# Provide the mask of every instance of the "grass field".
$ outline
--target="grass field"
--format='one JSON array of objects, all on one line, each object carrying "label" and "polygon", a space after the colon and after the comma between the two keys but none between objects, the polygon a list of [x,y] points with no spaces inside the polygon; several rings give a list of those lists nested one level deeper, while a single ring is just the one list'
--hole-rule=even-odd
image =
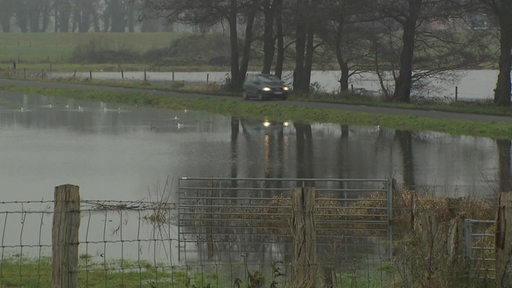
[{"label": "grass field", "polygon": [[108,32],[104,33],[0,33],[0,63],[11,63],[15,61],[19,63],[65,63],[69,62],[73,51],[77,46],[86,44],[92,41],[99,41],[107,44],[113,49],[129,49],[141,53],[145,52],[151,49],[168,47],[172,41],[184,35],[180,33],[161,32],[149,33],[115,33]]}]

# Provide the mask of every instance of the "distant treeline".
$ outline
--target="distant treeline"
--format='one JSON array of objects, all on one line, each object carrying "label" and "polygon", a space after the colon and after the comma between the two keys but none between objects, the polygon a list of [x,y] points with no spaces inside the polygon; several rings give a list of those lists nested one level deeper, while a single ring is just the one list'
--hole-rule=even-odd
[{"label": "distant treeline", "polygon": [[[41,32],[118,32],[157,31],[165,27],[170,30],[187,27],[188,31],[196,30],[204,34],[221,31],[229,37],[228,55],[215,55],[225,57],[208,60],[230,64],[230,85],[233,90],[240,91],[249,66],[258,60],[262,73],[272,73],[281,77],[285,63],[293,63],[293,87],[294,91],[308,94],[311,90],[311,68],[336,65],[342,73],[339,80],[341,93],[349,90],[349,78],[355,74],[364,71],[375,72],[379,78],[381,94],[389,100],[404,102],[410,102],[411,92],[430,84],[423,80],[435,74],[442,78],[448,77],[444,73],[458,69],[495,68],[499,70],[494,98],[496,105],[510,106],[512,31],[512,7],[509,0],[357,0],[157,0],[1,0],[0,5],[0,25],[4,31]],[[135,57],[126,53],[104,51],[92,58],[103,57],[120,60]]]}]

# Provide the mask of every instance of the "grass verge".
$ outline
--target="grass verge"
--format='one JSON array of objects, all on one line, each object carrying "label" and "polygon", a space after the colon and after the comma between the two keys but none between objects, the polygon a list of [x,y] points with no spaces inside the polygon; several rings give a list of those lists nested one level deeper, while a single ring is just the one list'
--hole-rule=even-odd
[{"label": "grass verge", "polygon": [[[177,110],[181,109],[198,110],[238,117],[261,119],[265,118],[277,121],[282,120],[306,123],[337,123],[341,125],[347,125],[380,126],[398,130],[417,131],[433,131],[459,135],[466,135],[499,139],[512,139],[512,124],[501,122],[491,122],[459,120],[436,119],[416,116],[360,113],[345,111],[333,108],[301,107],[288,103],[277,105],[271,102],[241,101],[237,99],[231,99],[211,97],[188,97],[185,93],[177,96],[172,93],[154,93],[137,90],[131,91],[115,91],[96,89],[70,88],[53,88],[9,85],[3,85],[2,90],[21,93],[72,98],[81,100],[100,101],[130,105],[154,107]],[[172,87],[161,87],[156,90],[172,90]],[[493,112],[492,110],[480,110],[480,113]],[[145,84],[145,88],[156,88],[149,84]],[[471,111],[478,108],[471,105]],[[463,106],[458,112],[465,111]],[[411,110],[414,107],[406,107]],[[499,113],[495,111],[491,114]]]}]

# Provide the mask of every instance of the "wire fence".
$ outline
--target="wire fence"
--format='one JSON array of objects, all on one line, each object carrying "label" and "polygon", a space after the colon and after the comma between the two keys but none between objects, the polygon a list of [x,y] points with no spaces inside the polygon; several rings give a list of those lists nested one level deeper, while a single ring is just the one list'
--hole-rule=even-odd
[{"label": "wire fence", "polygon": [[[125,71],[118,66],[118,71],[84,71],[60,72],[53,68],[52,64],[48,62],[48,66],[40,70],[29,70],[25,68],[18,68],[14,65],[10,65],[2,71],[3,77],[8,78],[30,80],[38,80],[51,79],[56,80],[69,79],[81,81],[103,80],[124,81],[177,82],[181,83],[188,82],[197,85],[226,85],[231,77],[229,72],[163,72],[151,67],[142,71]],[[416,102],[431,101],[445,103],[459,102],[466,103],[491,103],[494,97],[492,84],[487,83],[478,87],[462,82],[459,87],[449,81],[443,84],[440,83],[429,85],[430,89],[424,89],[416,93],[422,96],[412,95],[411,99]],[[313,90],[332,92],[339,91],[338,82],[339,76],[337,71],[313,71],[311,86]],[[378,97],[382,95],[378,79],[370,73],[367,78],[351,80],[351,92],[357,95]],[[284,71],[283,80],[289,85],[292,81],[293,75],[292,71]]]},{"label": "wire fence", "polygon": [[[161,282],[169,283],[170,271],[181,265],[173,254],[178,243],[173,225],[168,220],[174,217],[175,210],[171,207],[163,208],[161,203],[108,201],[81,201],[79,246],[79,278],[85,287],[112,287],[129,283],[134,287],[152,287],[153,284]],[[0,244],[0,287],[46,287],[51,283],[52,241],[53,201],[30,202],[0,202],[0,217],[2,232]],[[155,213],[166,217],[165,223],[154,222]]]},{"label": "wire fence", "polygon": [[[295,244],[292,234],[294,208],[290,187],[315,186],[315,219],[318,262],[309,268],[318,272],[321,287],[400,287],[404,280],[403,272],[396,268],[402,260],[396,259],[391,234],[402,233],[391,230],[393,208],[391,183],[387,179],[375,181],[332,179],[237,179],[181,178],[173,198],[153,202],[86,200],[80,200],[80,225],[78,243],[78,265],[72,273],[76,273],[80,287],[286,287],[293,281]],[[54,245],[52,232],[56,214],[56,201],[15,201],[0,203],[0,287],[52,287],[54,262],[52,251]],[[464,223],[466,256],[472,269],[466,280],[475,277],[492,283],[493,236],[492,231],[493,221],[468,219]],[[415,200],[414,209],[395,212],[408,214],[416,209],[414,218],[422,223],[432,223],[434,212],[431,200]],[[450,222],[445,231],[457,231],[456,222]],[[438,239],[450,244],[454,235]],[[411,257],[421,256],[422,247],[417,245],[418,249]],[[447,251],[440,242],[439,251]],[[414,263],[403,262],[405,268]],[[422,234],[418,241],[431,234]]]}]

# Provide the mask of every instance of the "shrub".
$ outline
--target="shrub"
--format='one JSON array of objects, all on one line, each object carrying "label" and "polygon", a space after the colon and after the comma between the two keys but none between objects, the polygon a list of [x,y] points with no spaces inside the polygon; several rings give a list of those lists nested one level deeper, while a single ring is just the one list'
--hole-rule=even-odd
[{"label": "shrub", "polygon": [[109,44],[104,40],[98,38],[94,38],[84,45],[80,45],[76,47],[73,51],[71,60],[74,62],[83,63],[132,63],[137,62],[140,58],[139,54],[127,48],[123,48],[117,49],[111,48]]}]

